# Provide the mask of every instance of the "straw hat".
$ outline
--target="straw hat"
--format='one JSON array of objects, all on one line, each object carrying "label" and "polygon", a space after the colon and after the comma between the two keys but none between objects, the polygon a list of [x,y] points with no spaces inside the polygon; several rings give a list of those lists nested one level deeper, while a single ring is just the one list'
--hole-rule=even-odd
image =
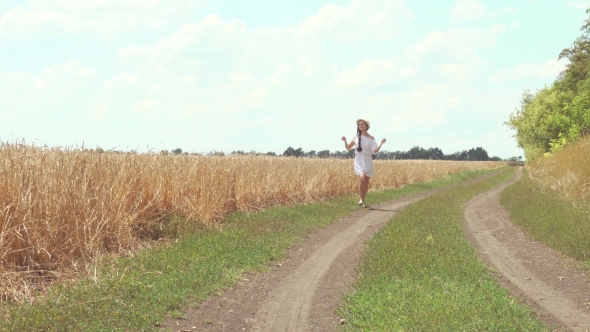
[{"label": "straw hat", "polygon": [[357,128],[358,126],[360,121],[362,121],[366,123],[367,127],[368,130],[370,127],[369,121],[368,121],[364,119],[361,118],[356,120]]}]

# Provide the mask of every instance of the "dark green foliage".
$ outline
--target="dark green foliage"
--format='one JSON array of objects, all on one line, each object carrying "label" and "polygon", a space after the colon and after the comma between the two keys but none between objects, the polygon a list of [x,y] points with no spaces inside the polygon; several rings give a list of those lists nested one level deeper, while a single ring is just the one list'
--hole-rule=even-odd
[{"label": "dark green foliage", "polygon": [[284,156],[293,157],[303,157],[305,153],[303,151],[301,147],[300,147],[297,149],[291,148],[293,147],[288,147],[283,153],[282,155]]},{"label": "dark green foliage", "polygon": [[[416,146],[407,151],[398,151],[390,152],[384,150],[373,156],[373,159],[392,160],[445,160],[468,161],[479,161],[502,160],[498,157],[490,158],[486,150],[481,147],[472,148],[468,150],[459,151],[446,156],[440,148],[430,148],[426,149]],[[328,150],[317,151],[313,150],[306,152],[301,148],[295,149],[289,146],[283,153],[282,156],[304,157],[313,158],[324,158],[353,159],[355,154],[354,149],[347,151],[336,151],[332,152]],[[239,151],[234,153],[240,154]]]},{"label": "dark green foliage", "polygon": [[444,160],[467,161],[489,161],[493,159],[488,156],[487,151],[481,147],[473,148],[466,150],[458,151],[446,156],[440,148],[433,148],[425,149],[416,145],[407,152],[401,151],[390,152],[384,151],[378,153],[376,159],[385,159],[408,160],[422,159],[431,160]]}]

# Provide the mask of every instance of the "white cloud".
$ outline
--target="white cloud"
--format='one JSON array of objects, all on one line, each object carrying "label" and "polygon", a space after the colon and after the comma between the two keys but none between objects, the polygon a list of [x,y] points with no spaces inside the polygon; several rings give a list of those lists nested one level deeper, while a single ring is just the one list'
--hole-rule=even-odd
[{"label": "white cloud", "polygon": [[456,22],[465,21],[472,21],[484,19],[493,17],[497,16],[487,10],[482,2],[474,0],[457,0],[457,1],[450,11],[451,15],[451,19]]},{"label": "white cloud", "polygon": [[84,1],[70,0],[32,0],[31,3],[34,7],[43,8],[58,8],[70,12],[80,12],[102,10],[110,10],[114,8],[130,8],[134,9],[141,8],[153,8],[165,2],[161,0],[122,0],[117,1],[113,0],[88,0]]},{"label": "white cloud", "polygon": [[565,61],[559,61],[555,58],[542,63],[525,63],[513,68],[503,68],[491,77],[491,80],[495,82],[505,82],[511,80],[540,79],[544,80],[556,78],[560,72],[564,70],[566,65]]},{"label": "white cloud", "polygon": [[[159,41],[152,47],[132,47],[121,50],[118,55],[124,70],[131,74],[119,75],[107,84],[107,90],[111,95],[131,99],[138,116],[148,121],[162,121],[155,115],[159,112],[167,117],[195,117],[198,113],[200,120],[209,121],[215,127],[220,120],[216,117],[222,109],[225,116],[244,116],[255,108],[260,110],[283,98],[285,104],[293,99],[293,91],[300,91],[305,84],[301,84],[302,75],[321,75],[322,70],[315,54],[316,49],[307,49],[300,44],[292,42],[293,28],[282,31],[264,29],[255,31],[249,30],[242,22],[235,20],[226,23],[219,15],[209,15],[197,23],[184,25],[177,31]],[[275,112],[270,117],[281,115]]]},{"label": "white cloud", "polygon": [[347,87],[362,86],[367,86],[376,87],[384,85],[392,81],[402,79],[407,79],[417,74],[420,71],[415,67],[398,63],[395,59],[385,60],[371,60],[365,60],[360,63],[352,70],[343,72],[336,78],[335,82],[339,85]]},{"label": "white cloud", "polygon": [[26,5],[20,5],[12,8],[0,16],[0,39],[29,37],[33,35],[44,34],[58,34],[62,33],[75,34],[83,33],[111,37],[117,33],[133,31],[144,28],[152,29],[162,27],[176,19],[188,18],[200,8],[202,0],[190,0],[173,2],[161,0],[126,0],[122,1],[106,0],[89,0],[85,1],[69,0],[34,0]]},{"label": "white cloud", "polygon": [[[64,64],[57,64],[44,69],[37,75],[26,72],[10,72],[0,73],[0,99],[3,106],[0,110],[0,117],[5,118],[16,129],[23,125],[27,128],[36,128],[36,126],[49,126],[59,122],[63,129],[74,122],[79,123],[89,119],[84,114],[89,111],[89,106],[97,101],[97,91],[101,91],[103,86],[101,79],[95,72],[78,62],[69,62]],[[66,134],[60,132],[55,135]]]},{"label": "white cloud", "polygon": [[[347,115],[354,118],[360,109],[370,110],[367,115],[377,118],[391,118],[391,104],[381,104],[381,100],[388,100],[392,95],[367,95],[344,87],[380,88],[391,83],[405,85],[413,80],[420,71],[420,60],[414,61],[403,55],[387,59],[365,59],[352,68],[339,69],[331,64],[321,45],[322,31],[317,35],[304,35],[305,21],[301,26],[279,29],[250,30],[240,20],[224,21],[219,15],[209,15],[197,23],[184,25],[178,30],[149,47],[129,47],[120,50],[117,55],[122,69],[120,73],[110,78],[93,83],[92,97],[67,103],[80,114],[64,116],[64,120],[70,118],[110,124],[132,122],[138,128],[150,128],[144,132],[153,132],[155,128],[173,128],[178,121],[196,126],[207,124],[204,134],[213,137],[231,137],[255,111],[258,123],[274,123],[274,128],[264,128],[269,136],[285,136],[289,131],[288,127],[304,125],[307,121],[305,114],[322,115],[329,121]],[[407,130],[421,126],[419,117],[429,117],[434,125],[444,120],[444,111],[452,109],[458,103],[455,92],[437,94],[419,87],[409,87],[411,98],[405,101],[413,111],[401,117]],[[441,62],[437,74],[449,82],[456,82],[469,75],[478,64],[474,56],[464,62]],[[472,35],[473,39],[488,37],[494,30],[488,31],[452,30],[423,50],[437,53],[445,42],[464,39]],[[46,73],[30,79],[51,86],[55,81]],[[180,136],[187,133],[179,130],[172,135]],[[77,68],[78,72],[84,73],[85,68]],[[432,103],[422,104],[432,97]],[[84,134],[89,134],[93,131],[88,129]],[[314,140],[312,135],[304,139]],[[26,94],[24,87],[19,93]],[[458,89],[453,85],[447,89]],[[480,46],[474,45],[473,52]],[[228,123],[227,118],[236,120]]]},{"label": "white cloud", "polygon": [[[68,0],[32,0],[27,4],[14,7],[3,14],[0,7],[0,40],[8,38],[14,39],[42,34],[86,34],[97,35],[114,39],[118,33],[136,31],[140,29],[155,29],[164,27],[172,22],[188,19],[205,6],[205,0],[166,1],[162,0],[90,0],[86,1]],[[367,37],[380,40],[393,38],[399,34],[403,26],[412,14],[405,6],[403,0],[352,0],[348,5],[340,6],[329,4],[320,9],[317,14],[306,19],[297,28],[299,37],[332,38],[344,42],[367,41]],[[211,26],[221,23],[218,15],[210,15],[207,20],[202,20],[201,24]],[[256,32],[265,34],[282,33],[286,30],[293,30],[292,26],[286,29],[261,29]],[[243,29],[236,20],[225,24],[225,29]]]},{"label": "white cloud", "polygon": [[472,80],[476,75],[476,74],[485,64],[484,60],[477,57],[473,57],[459,63],[444,63],[438,67],[439,73],[446,77],[450,81],[454,81],[458,82]]},{"label": "white cloud", "polygon": [[566,3],[567,6],[570,7],[578,9],[585,10],[590,8],[590,1],[571,1]]},{"label": "white cloud", "polygon": [[474,54],[481,50],[492,47],[495,43],[498,36],[504,33],[506,29],[503,25],[494,25],[488,31],[472,28],[452,28],[447,32],[435,31],[427,35],[422,42],[408,49],[408,56],[412,58],[418,58],[429,55],[443,56],[456,59],[460,59]]},{"label": "white cloud", "polygon": [[[211,14],[194,23],[187,23],[154,43],[124,46],[116,55],[118,66],[114,74],[99,76],[81,63],[69,63],[50,66],[37,75],[26,72],[0,74],[0,106],[11,105],[32,117],[43,109],[50,118],[46,122],[76,128],[63,135],[65,142],[100,141],[105,148],[137,141],[154,146],[165,140],[168,149],[180,147],[186,150],[208,151],[219,149],[266,150],[281,152],[290,144],[305,149],[342,149],[339,138],[347,128],[354,129],[353,120],[362,115],[375,122],[374,135],[380,135],[415,142],[419,136],[429,137],[449,129],[456,130],[473,109],[478,109],[477,92],[468,85],[486,63],[482,52],[494,46],[505,27],[499,25],[485,29],[453,29],[433,32],[406,50],[387,51],[350,63],[368,47],[381,49],[400,33],[411,14],[401,1],[369,0],[353,0],[346,6],[327,5],[298,25],[285,27],[252,29],[239,19],[225,20],[219,15]],[[20,18],[35,22],[33,18],[44,10],[61,15],[48,21],[39,18],[27,34],[45,28],[73,29],[80,26],[82,33],[142,29],[150,26],[140,14],[147,2],[128,2],[123,6],[114,1],[75,2],[53,0],[21,7]],[[105,17],[95,13],[105,6],[116,6],[115,16],[134,6],[138,18],[124,27],[102,27]],[[335,65],[326,40],[339,40],[338,47],[357,54]],[[11,115],[9,123],[27,124],[25,116]],[[166,2],[151,0],[150,5],[166,7]],[[44,137],[55,137],[55,133],[45,128]],[[394,150],[401,147],[390,143],[386,148]],[[87,18],[92,27],[83,25],[82,18]],[[162,19],[172,18],[164,13]]]},{"label": "white cloud", "polygon": [[502,12],[509,14],[514,14],[518,13],[518,9],[513,7],[502,7]]},{"label": "white cloud", "polygon": [[299,28],[298,35],[331,38],[344,42],[366,42],[370,40],[390,39],[400,34],[403,26],[408,19],[412,17],[412,12],[404,5],[404,1],[400,0],[351,0],[348,6],[340,6],[329,4],[319,10],[317,14],[304,20]]},{"label": "white cloud", "polygon": [[147,54],[151,51],[151,47],[137,47],[133,46],[120,50],[118,54],[118,58],[123,61],[128,60],[132,61],[137,58]]},{"label": "white cloud", "polygon": [[243,51],[246,47],[250,46],[248,42],[252,40],[252,32],[241,22],[235,19],[227,23],[218,15],[211,14],[194,24],[184,24],[179,31],[164,38],[155,45],[154,49],[157,56],[164,54],[169,57],[171,56],[189,58],[209,58],[217,56],[230,57],[237,57],[239,51]]},{"label": "white cloud", "polygon": [[[401,118],[402,125],[395,129],[404,132],[408,132],[419,128],[422,130],[432,130],[445,128],[445,124],[452,119],[458,120],[461,118],[453,116],[461,105],[466,95],[473,92],[467,88],[449,84],[443,84],[441,85],[428,85],[420,87],[409,93],[400,102],[405,110]],[[421,127],[420,123],[424,124]]]},{"label": "white cloud", "polygon": [[[427,147],[443,147],[446,153],[451,153],[447,145],[437,138],[451,132],[453,137],[447,138],[444,142],[456,141],[470,131],[473,118],[487,118],[482,114],[473,111],[481,108],[477,102],[477,92],[470,88],[453,84],[423,84],[401,93],[383,93],[367,98],[359,105],[354,105],[358,110],[351,116],[358,116],[360,109],[362,115],[370,120],[379,119],[375,124],[373,135],[378,137],[385,136],[391,143],[387,145],[387,150],[406,150],[416,145]],[[478,143],[472,139],[468,145],[459,147],[463,149]],[[342,116],[348,116],[345,112]]]}]

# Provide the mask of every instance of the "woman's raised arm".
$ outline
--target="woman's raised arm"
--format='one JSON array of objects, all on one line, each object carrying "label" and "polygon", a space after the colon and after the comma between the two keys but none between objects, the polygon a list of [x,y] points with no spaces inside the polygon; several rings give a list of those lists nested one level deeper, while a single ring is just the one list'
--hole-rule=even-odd
[{"label": "woman's raised arm", "polygon": [[377,154],[380,150],[382,146],[386,141],[386,139],[382,139],[382,140],[378,147],[374,150],[373,154]]},{"label": "woman's raised arm", "polygon": [[355,145],[354,141],[351,141],[350,144],[348,144],[345,136],[341,136],[343,137],[341,138],[344,142],[345,147],[346,151],[348,151]]}]

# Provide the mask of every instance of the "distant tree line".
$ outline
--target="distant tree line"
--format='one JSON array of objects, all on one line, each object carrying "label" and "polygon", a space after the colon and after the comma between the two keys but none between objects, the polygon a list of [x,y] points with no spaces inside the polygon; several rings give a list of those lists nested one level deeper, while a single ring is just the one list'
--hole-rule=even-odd
[{"label": "distant tree line", "polygon": [[[373,156],[373,159],[394,160],[409,160],[413,159],[434,160],[481,161],[500,161],[503,159],[496,156],[489,157],[487,151],[481,147],[473,148],[466,150],[460,151],[450,154],[444,154],[440,148],[430,148],[426,149],[416,146],[407,151],[381,151],[377,154]],[[311,150],[307,152],[300,148],[296,149],[289,147],[283,152],[282,156],[316,158],[327,158],[350,159],[354,158],[354,149],[347,151],[336,151],[332,152],[328,150],[323,150],[319,151]]]},{"label": "distant tree line", "polygon": [[[426,149],[416,146],[407,151],[381,151],[377,154],[373,155],[373,159],[390,160],[444,160],[467,161],[502,161],[503,159],[497,156],[489,157],[487,151],[481,147],[472,148],[468,150],[457,151],[451,154],[444,154],[440,148],[430,148]],[[292,147],[288,147],[281,155],[274,152],[267,152],[265,153],[253,151],[246,152],[242,150],[238,150],[227,153],[216,151],[210,152],[205,154],[210,156],[215,155],[219,156],[232,155],[255,155],[278,156],[304,158],[325,158],[348,159],[353,159],[355,154],[355,150],[345,151],[315,150],[305,151],[300,147],[296,149]],[[161,154],[183,154],[202,155],[199,153],[191,153],[183,152],[180,147],[171,151],[161,150]],[[522,161],[522,156],[512,157],[505,160],[512,161]]]}]

